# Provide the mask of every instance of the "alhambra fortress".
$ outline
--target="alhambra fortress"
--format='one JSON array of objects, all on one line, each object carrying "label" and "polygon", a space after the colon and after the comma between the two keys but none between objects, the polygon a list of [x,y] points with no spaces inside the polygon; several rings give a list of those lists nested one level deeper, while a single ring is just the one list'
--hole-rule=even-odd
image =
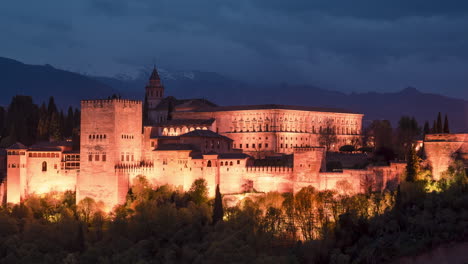
[{"label": "alhambra fortress", "polygon": [[[339,109],[280,105],[219,106],[205,99],[179,99],[164,96],[165,91],[156,69],[154,69],[146,89],[146,105],[140,101],[119,99],[85,100],[81,101],[80,151],[72,151],[71,142],[44,143],[27,147],[18,142],[5,150],[5,168],[7,177],[0,187],[0,193],[6,203],[18,203],[30,194],[41,194],[53,191],[75,190],[78,201],[86,197],[103,202],[108,209],[125,202],[126,196],[136,177],[144,176],[155,186],[169,184],[187,191],[195,180],[201,178],[207,182],[209,192],[213,197],[217,184],[223,194],[259,193],[272,191],[285,192],[296,192],[308,185],[320,190],[331,189],[341,192],[356,193],[364,191],[366,182],[372,182],[374,191],[397,187],[401,175],[405,173],[406,163],[391,163],[385,166],[370,166],[358,169],[326,170],[326,159],[339,159],[342,163],[351,162],[361,154],[340,154],[336,151],[341,146],[361,141],[363,115]],[[435,179],[439,178],[456,156],[468,162],[468,134],[429,134],[420,144],[424,149]],[[338,139],[329,146],[330,153],[320,143],[320,135],[330,128]]]}]

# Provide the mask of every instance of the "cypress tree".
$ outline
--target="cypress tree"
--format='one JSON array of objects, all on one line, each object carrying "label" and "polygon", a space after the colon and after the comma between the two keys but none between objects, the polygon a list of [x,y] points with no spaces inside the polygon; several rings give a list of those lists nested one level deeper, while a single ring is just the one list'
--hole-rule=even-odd
[{"label": "cypress tree", "polygon": [[431,131],[430,130],[428,121],[427,120],[424,124],[423,132],[425,134],[423,135],[430,134]]},{"label": "cypress tree", "polygon": [[54,97],[52,95],[49,99],[49,101],[47,109],[49,117],[50,118],[51,118],[53,113],[57,113],[58,112],[57,107],[55,103]]},{"label": "cypress tree", "polygon": [[224,213],[222,201],[222,198],[219,187],[219,184],[217,184],[213,211],[213,225],[214,225],[218,222],[223,220]]},{"label": "cypress tree", "polygon": [[445,116],[444,127],[443,133],[448,133],[446,134],[450,133],[448,119],[447,113]]},{"label": "cypress tree", "polygon": [[71,137],[72,137],[74,126],[74,113],[72,107],[69,107],[68,110],[64,127],[64,136],[68,138]]},{"label": "cypress tree", "polygon": [[48,139],[49,135],[49,120],[47,108],[44,102],[39,109],[39,120],[37,128],[37,136],[39,140],[44,140]]},{"label": "cypress tree", "polygon": [[80,128],[81,113],[80,110],[76,109],[75,110],[73,117],[74,115],[74,129]]},{"label": "cypress tree", "polygon": [[419,160],[415,150],[414,147],[410,147],[407,160],[406,173],[406,181],[410,182],[414,182],[416,179],[419,168]]},{"label": "cypress tree", "polygon": [[436,133],[443,133],[443,126],[442,122],[441,113],[439,112],[438,114],[436,126],[436,131],[437,129]]},{"label": "cypress tree", "polygon": [[59,114],[57,113],[53,113],[49,126],[50,138],[51,139],[54,141],[58,141],[62,139],[62,129],[60,123],[61,123]]}]

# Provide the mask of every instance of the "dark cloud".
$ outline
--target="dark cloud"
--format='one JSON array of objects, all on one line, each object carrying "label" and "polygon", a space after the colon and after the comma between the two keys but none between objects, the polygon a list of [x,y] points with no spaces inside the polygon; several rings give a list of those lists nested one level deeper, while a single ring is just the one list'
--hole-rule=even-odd
[{"label": "dark cloud", "polygon": [[395,90],[411,85],[427,91],[442,91],[447,94],[468,96],[464,89],[468,82],[465,70],[468,65],[468,33],[468,1],[416,0],[412,1],[344,0],[289,1],[277,0],[227,0],[223,1],[203,0],[194,1],[150,0],[83,0],[69,4],[56,0],[49,0],[47,5],[37,3],[27,8],[17,3],[8,3],[0,12],[0,29],[11,36],[0,44],[3,55],[35,63],[51,63],[57,66],[97,74],[112,75],[122,72],[137,72],[140,68],[154,63],[176,69],[192,69],[206,71],[216,71],[232,77],[252,81],[310,83],[340,90]]}]

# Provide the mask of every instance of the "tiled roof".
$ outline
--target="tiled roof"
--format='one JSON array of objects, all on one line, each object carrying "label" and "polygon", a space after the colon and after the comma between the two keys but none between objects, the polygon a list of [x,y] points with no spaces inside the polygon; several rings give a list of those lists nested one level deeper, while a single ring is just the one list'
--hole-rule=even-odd
[{"label": "tiled roof", "polygon": [[193,111],[196,112],[212,112],[231,111],[254,110],[269,110],[274,109],[295,110],[303,111],[324,112],[344,113],[348,113],[359,114],[352,111],[336,108],[317,107],[305,106],[284,105],[272,104],[266,104],[262,105],[250,105],[228,106],[204,107]]},{"label": "tiled roof", "polygon": [[172,126],[191,125],[212,125],[215,120],[215,119],[211,118],[213,119],[178,119],[168,120],[159,124],[159,126]]},{"label": "tiled roof", "polygon": [[244,153],[220,153],[218,156],[219,159],[242,159],[249,158],[252,157]]},{"label": "tiled roof", "polygon": [[27,147],[21,143],[17,142],[16,143],[12,145],[8,148],[6,149],[13,149],[11,150],[18,149],[27,149]]},{"label": "tiled roof", "polygon": [[197,150],[199,149],[195,146],[191,144],[161,144],[154,150],[161,151],[180,150]]},{"label": "tiled roof", "polygon": [[210,130],[194,130],[192,131],[182,135],[179,136],[182,137],[200,137],[217,138],[221,138],[226,139],[230,141],[234,141],[228,137],[221,135]]},{"label": "tiled roof", "polygon": [[169,96],[169,97],[164,98],[161,102],[156,108],[156,110],[168,110],[170,104],[171,106],[175,108],[176,111],[180,110],[178,108],[190,109],[191,111],[195,110],[199,108],[208,107],[213,107],[217,106],[217,105],[208,100],[204,99],[177,99],[173,96]]}]

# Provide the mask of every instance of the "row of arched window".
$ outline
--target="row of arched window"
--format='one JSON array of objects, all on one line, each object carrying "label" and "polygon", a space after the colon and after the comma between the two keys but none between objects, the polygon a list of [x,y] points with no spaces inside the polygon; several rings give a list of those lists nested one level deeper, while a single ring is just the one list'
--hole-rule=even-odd
[{"label": "row of arched window", "polygon": [[121,135],[121,138],[124,139],[134,139],[134,136],[132,135]]},{"label": "row of arched window", "polygon": [[[227,161],[223,163],[223,161],[221,161],[220,164],[220,166],[233,166],[234,162],[233,164],[233,161],[227,162],[229,161]],[[237,164],[240,164],[240,160],[237,160]]]},{"label": "row of arched window", "polygon": [[[240,149],[244,149],[242,148],[245,146],[246,149],[250,148],[250,147],[254,149],[255,149],[259,148],[257,149],[268,148],[269,146],[269,144],[268,143],[264,143],[264,146],[262,143],[254,144],[256,143],[248,144],[248,143],[244,145],[243,144],[241,142],[239,145],[238,145]],[[234,148],[236,148],[236,144],[234,144]]]},{"label": "row of arched window", "polygon": [[36,158],[59,158],[59,154],[57,153],[38,153],[32,152],[34,153],[29,153],[29,157]]},{"label": "row of arched window", "polygon": [[97,135],[95,134],[91,134],[93,135],[89,135],[89,139],[105,139],[108,137],[104,134]]},{"label": "row of arched window", "polygon": [[8,164],[8,168],[25,168],[25,164],[20,164],[22,165],[15,163],[10,163],[12,164]]}]

